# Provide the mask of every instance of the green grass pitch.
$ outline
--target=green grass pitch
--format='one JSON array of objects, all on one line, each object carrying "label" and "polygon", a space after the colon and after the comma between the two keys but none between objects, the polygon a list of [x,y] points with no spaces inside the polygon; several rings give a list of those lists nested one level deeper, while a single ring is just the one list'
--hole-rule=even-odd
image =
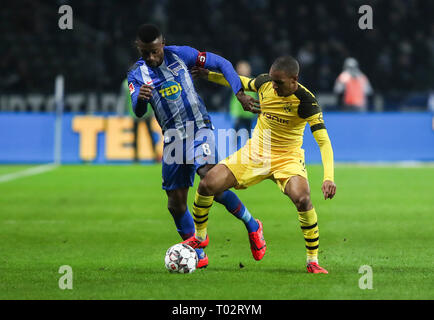
[{"label": "green grass pitch", "polygon": [[[209,225],[210,244],[207,250],[210,260],[209,268],[185,275],[168,273],[164,266],[164,254],[168,247],[180,241],[171,217],[166,208],[166,196],[161,187],[161,166],[130,165],[108,166],[77,165],[60,167],[52,171],[0,184],[0,299],[235,299],[281,300],[294,299],[434,299],[434,168],[426,166],[413,168],[336,166],[337,196],[332,200],[323,200],[321,192],[322,169],[320,165],[307,166],[313,202],[318,214],[320,233],[320,264],[330,271],[328,275],[306,274],[304,242],[294,206],[270,180],[245,190],[236,191],[253,215],[263,221],[268,250],[263,260],[258,262],[252,258],[244,225],[216,202],[210,212]],[[59,268],[67,264],[73,269],[73,290],[59,290]],[[359,289],[359,267],[370,265],[373,271],[373,289]],[[17,166],[0,166],[0,176],[23,168]],[[189,204],[191,208],[195,189],[190,189]]]}]

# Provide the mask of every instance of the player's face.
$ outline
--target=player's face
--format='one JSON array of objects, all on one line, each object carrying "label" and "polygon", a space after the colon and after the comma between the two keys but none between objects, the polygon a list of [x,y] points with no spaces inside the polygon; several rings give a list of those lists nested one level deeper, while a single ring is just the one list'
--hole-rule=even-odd
[{"label": "player's face", "polygon": [[153,41],[149,43],[145,43],[139,40],[136,41],[137,48],[147,65],[154,68],[159,66],[162,64],[164,57],[164,41],[162,37],[160,37]]},{"label": "player's face", "polygon": [[296,91],[297,87],[297,84],[298,76],[288,76],[284,71],[276,70],[272,68],[269,73],[270,76],[272,80],[273,86],[273,88],[278,96],[288,96],[292,94]]}]

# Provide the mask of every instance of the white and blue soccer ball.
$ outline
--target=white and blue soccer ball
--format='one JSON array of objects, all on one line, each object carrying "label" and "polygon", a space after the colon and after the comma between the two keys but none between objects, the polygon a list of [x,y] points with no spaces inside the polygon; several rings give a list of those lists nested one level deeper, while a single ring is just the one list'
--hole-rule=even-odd
[{"label": "white and blue soccer ball", "polygon": [[196,251],[190,246],[182,243],[178,243],[170,247],[167,251],[165,257],[165,265],[168,271],[172,273],[191,273],[195,271],[198,263],[198,257]]}]

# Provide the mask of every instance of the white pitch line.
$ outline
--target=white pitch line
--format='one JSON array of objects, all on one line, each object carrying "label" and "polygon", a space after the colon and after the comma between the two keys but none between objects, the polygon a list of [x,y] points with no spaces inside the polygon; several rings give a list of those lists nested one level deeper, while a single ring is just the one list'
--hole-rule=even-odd
[{"label": "white pitch line", "polygon": [[58,165],[54,164],[44,164],[46,165],[35,166],[37,167],[32,167],[28,169],[0,176],[0,183],[2,183],[18,179],[24,177],[40,174],[45,172],[50,171],[58,167]]}]

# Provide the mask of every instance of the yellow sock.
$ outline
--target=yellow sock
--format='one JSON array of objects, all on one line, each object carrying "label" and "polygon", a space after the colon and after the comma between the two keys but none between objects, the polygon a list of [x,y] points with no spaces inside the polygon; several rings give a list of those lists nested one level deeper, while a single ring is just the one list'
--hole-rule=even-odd
[{"label": "yellow sock", "polygon": [[213,202],[214,196],[201,196],[196,190],[195,198],[193,206],[193,211],[194,221],[196,229],[196,237],[201,240],[205,240],[207,235],[208,213],[211,207]]},{"label": "yellow sock", "polygon": [[319,229],[317,223],[317,215],[314,208],[310,210],[303,212],[298,212],[299,216],[300,225],[304,236],[306,247],[307,258],[307,262],[318,262],[319,233]]}]

